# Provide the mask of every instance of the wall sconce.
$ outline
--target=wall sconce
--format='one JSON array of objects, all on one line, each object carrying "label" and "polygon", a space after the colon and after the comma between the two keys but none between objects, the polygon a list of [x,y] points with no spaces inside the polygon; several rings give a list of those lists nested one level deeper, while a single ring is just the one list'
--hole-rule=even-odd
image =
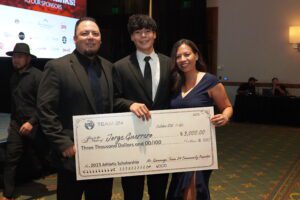
[{"label": "wall sconce", "polygon": [[290,42],[293,46],[293,48],[298,49],[296,50],[300,51],[300,26],[290,26],[289,29],[289,44]]}]

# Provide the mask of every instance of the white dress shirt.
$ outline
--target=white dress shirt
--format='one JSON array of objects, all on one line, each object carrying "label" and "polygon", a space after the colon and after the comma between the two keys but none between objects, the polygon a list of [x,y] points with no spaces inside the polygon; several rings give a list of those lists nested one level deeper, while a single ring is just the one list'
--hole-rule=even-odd
[{"label": "white dress shirt", "polygon": [[160,64],[158,56],[154,51],[150,54],[149,55],[145,54],[140,51],[137,51],[136,56],[137,54],[137,58],[142,75],[144,76],[144,72],[145,64],[144,58],[147,56],[150,56],[151,58],[149,61],[151,69],[152,81],[152,101],[154,101],[156,94],[158,86],[160,79]]}]

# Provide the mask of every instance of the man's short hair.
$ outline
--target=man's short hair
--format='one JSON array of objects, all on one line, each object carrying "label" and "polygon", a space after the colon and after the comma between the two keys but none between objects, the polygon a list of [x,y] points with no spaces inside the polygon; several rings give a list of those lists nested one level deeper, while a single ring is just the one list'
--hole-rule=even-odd
[{"label": "man's short hair", "polygon": [[134,15],[130,16],[128,22],[127,26],[129,34],[131,35],[134,31],[138,30],[143,29],[143,28],[152,30],[153,32],[157,32],[157,27],[156,23],[154,19],[147,15],[139,14]]},{"label": "man's short hair", "polygon": [[274,80],[279,80],[277,77],[273,77],[272,79],[272,83]]},{"label": "man's short hair", "polygon": [[252,81],[256,81],[255,82],[259,80],[255,79],[257,78],[251,77],[248,79],[248,82]]},{"label": "man's short hair", "polygon": [[94,18],[90,17],[83,17],[79,19],[78,19],[75,25],[74,34],[74,36],[76,36],[77,30],[77,28],[81,22],[86,21],[91,21],[96,23],[97,24],[96,20]]}]

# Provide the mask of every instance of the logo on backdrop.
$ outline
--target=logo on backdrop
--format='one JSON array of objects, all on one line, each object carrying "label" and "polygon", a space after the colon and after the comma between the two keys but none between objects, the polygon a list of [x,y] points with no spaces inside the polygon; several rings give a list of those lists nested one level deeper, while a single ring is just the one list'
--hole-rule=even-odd
[{"label": "logo on backdrop", "polygon": [[67,25],[65,24],[61,24],[60,27],[61,30],[66,30],[67,29]]},{"label": "logo on backdrop", "polygon": [[15,24],[19,24],[20,22],[20,20],[19,19],[15,19],[14,23],[15,21]]},{"label": "logo on backdrop", "polygon": [[24,40],[25,38],[25,34],[22,32],[20,32],[18,36],[20,40]]},{"label": "logo on backdrop", "polygon": [[63,36],[62,39],[62,43],[65,44],[67,43],[67,39],[66,36]]}]

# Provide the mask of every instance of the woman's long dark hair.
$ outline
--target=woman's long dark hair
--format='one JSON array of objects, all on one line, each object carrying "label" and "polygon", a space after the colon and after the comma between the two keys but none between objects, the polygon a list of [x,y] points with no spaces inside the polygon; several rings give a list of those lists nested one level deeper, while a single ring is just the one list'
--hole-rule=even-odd
[{"label": "woman's long dark hair", "polygon": [[172,93],[175,93],[179,91],[181,87],[184,83],[185,79],[183,72],[179,69],[176,63],[176,55],[179,47],[183,44],[187,45],[188,46],[192,49],[193,53],[198,55],[198,60],[196,60],[196,67],[197,71],[207,72],[206,71],[206,65],[203,59],[203,57],[200,51],[196,45],[195,43],[190,40],[186,39],[181,39],[174,44],[171,53],[171,89]]}]

